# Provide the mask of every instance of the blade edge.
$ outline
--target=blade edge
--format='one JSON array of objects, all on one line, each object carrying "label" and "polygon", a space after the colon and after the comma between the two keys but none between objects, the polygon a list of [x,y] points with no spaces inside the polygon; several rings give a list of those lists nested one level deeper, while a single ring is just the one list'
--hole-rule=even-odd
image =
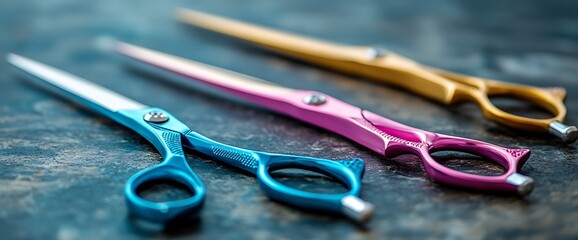
[{"label": "blade edge", "polygon": [[93,83],[74,75],[65,72],[41,63],[21,56],[13,53],[9,53],[6,58],[9,63],[19,69],[36,77],[41,80],[67,92],[106,109],[113,112],[121,110],[140,109],[146,108],[147,106]]},{"label": "blade edge", "polygon": [[311,60],[318,61],[322,60],[329,61],[345,61],[362,60],[367,59],[367,47],[354,46],[334,43],[310,37],[278,30],[250,23],[202,12],[184,8],[178,8],[175,13],[176,19],[184,23],[218,33],[231,37],[252,43],[263,48],[299,59]]},{"label": "blade edge", "polygon": [[217,87],[224,87],[257,95],[270,94],[282,94],[293,91],[293,89],[277,85],[271,82],[221,68],[204,64],[198,62],[168,54],[126,43],[117,41],[115,50],[119,53],[126,56],[152,65],[164,69],[192,78],[194,78]]}]

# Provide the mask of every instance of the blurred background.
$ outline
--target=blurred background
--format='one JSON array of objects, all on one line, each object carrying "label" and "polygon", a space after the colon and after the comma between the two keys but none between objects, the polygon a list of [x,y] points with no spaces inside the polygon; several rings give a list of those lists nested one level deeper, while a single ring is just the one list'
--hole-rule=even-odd
[{"label": "blurred background", "polygon": [[[576,145],[565,145],[549,135],[521,133],[484,120],[475,105],[465,104],[449,108],[397,88],[344,75],[280,57],[239,42],[179,23],[172,16],[177,7],[184,7],[340,43],[362,45],[379,45],[425,64],[472,75],[543,87],[558,86],[567,88],[568,124],[578,124],[578,1],[488,1],[476,0],[394,1],[296,0],[126,1],[22,0],[0,2],[0,56],[13,52],[81,76],[143,103],[164,108],[204,135],[226,143],[252,149],[336,159],[360,157],[366,160],[363,198],[377,206],[376,217],[366,230],[341,217],[298,210],[269,200],[259,189],[255,178],[199,154],[187,153],[188,161],[208,187],[207,203],[198,221],[159,231],[140,229],[127,215],[122,193],[124,182],[138,170],[157,163],[160,155],[143,138],[111,121],[27,83],[5,61],[0,64],[0,231],[5,239],[54,238],[58,239],[149,238],[172,237],[279,239],[308,238],[360,239],[403,238],[485,239],[490,238],[572,238],[578,235],[575,224],[578,220],[578,187]],[[153,79],[161,77],[128,67],[127,61],[101,48],[104,39],[116,39],[258,77],[293,88],[317,90],[403,123],[426,130],[486,141],[509,147],[532,148],[533,155],[522,171],[536,181],[536,190],[526,198],[471,192],[437,185],[428,181],[418,158],[386,159],[344,138],[246,103],[227,100],[218,95],[208,94],[202,88],[188,89]],[[312,176],[289,184],[307,184],[321,180]],[[466,163],[458,162],[455,167],[472,167]]]}]

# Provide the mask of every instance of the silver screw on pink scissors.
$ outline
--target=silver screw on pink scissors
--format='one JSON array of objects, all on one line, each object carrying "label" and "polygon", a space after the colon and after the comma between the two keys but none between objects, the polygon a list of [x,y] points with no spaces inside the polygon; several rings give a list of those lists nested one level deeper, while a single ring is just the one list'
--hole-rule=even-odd
[{"label": "silver screw on pink scissors", "polygon": [[[230,93],[276,111],[342,135],[386,157],[393,157],[407,153],[416,155],[422,159],[426,172],[433,181],[454,186],[480,190],[516,193],[520,195],[528,195],[533,189],[533,179],[516,172],[524,165],[530,155],[530,150],[506,148],[484,142],[425,131],[401,124],[366,110],[361,109],[319,92],[292,89],[274,85],[263,80],[225,70],[128,44],[124,43],[117,43],[115,48],[119,53],[132,58],[213,86],[225,92]],[[464,152],[478,155],[496,162],[506,168],[506,172],[498,176],[484,176],[461,172],[447,167],[434,160],[430,154],[435,152],[448,150]]]}]

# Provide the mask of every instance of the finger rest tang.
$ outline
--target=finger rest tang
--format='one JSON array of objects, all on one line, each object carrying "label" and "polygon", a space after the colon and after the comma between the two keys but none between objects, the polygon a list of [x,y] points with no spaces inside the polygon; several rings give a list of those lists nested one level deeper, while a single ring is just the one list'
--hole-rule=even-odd
[{"label": "finger rest tang", "polygon": [[360,178],[363,176],[365,169],[365,165],[363,160],[358,158],[353,158],[355,159],[337,160],[336,162],[340,163],[354,172],[354,174]]},{"label": "finger rest tang", "polygon": [[567,143],[571,143],[575,142],[578,138],[578,129],[574,126],[568,126],[560,122],[556,121],[555,121],[549,124],[549,132],[562,140]]},{"label": "finger rest tang", "polygon": [[[342,208],[343,214],[353,219],[358,222],[366,222],[371,219],[372,216],[375,209],[374,205],[359,198],[353,195],[349,195],[341,199]],[[355,159],[340,160],[336,161],[353,171],[355,175],[361,179],[364,173],[365,169],[365,165],[363,160],[358,158],[353,158]]]},{"label": "finger rest tang", "polygon": [[564,88],[560,87],[549,87],[547,88],[541,88],[545,91],[549,93],[556,98],[562,101],[565,99],[566,95],[566,91]]},{"label": "finger rest tang", "polygon": [[533,178],[522,175],[518,173],[513,173],[508,177],[506,178],[506,182],[515,186],[517,186],[517,193],[521,196],[525,196],[531,193],[534,187],[534,182]]},{"label": "finger rest tang", "polygon": [[353,219],[358,222],[367,222],[373,215],[375,208],[373,204],[366,202],[355,196],[350,195],[341,199],[342,209],[343,213],[347,216]]}]

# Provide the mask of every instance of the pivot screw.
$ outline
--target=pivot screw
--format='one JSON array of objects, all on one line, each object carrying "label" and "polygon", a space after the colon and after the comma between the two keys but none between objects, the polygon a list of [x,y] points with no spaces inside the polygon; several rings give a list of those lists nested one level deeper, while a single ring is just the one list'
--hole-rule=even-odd
[{"label": "pivot screw", "polygon": [[144,120],[148,122],[156,123],[160,123],[168,121],[169,117],[165,114],[163,112],[159,112],[154,111],[150,112],[149,112],[144,115]]},{"label": "pivot screw", "polygon": [[369,48],[367,54],[370,59],[376,59],[385,57],[388,53],[388,52],[385,48],[378,46],[373,46]]},{"label": "pivot screw", "polygon": [[310,105],[320,105],[325,103],[326,102],[326,98],[324,95],[316,93],[312,94],[310,94],[304,97],[303,100],[304,103]]}]

